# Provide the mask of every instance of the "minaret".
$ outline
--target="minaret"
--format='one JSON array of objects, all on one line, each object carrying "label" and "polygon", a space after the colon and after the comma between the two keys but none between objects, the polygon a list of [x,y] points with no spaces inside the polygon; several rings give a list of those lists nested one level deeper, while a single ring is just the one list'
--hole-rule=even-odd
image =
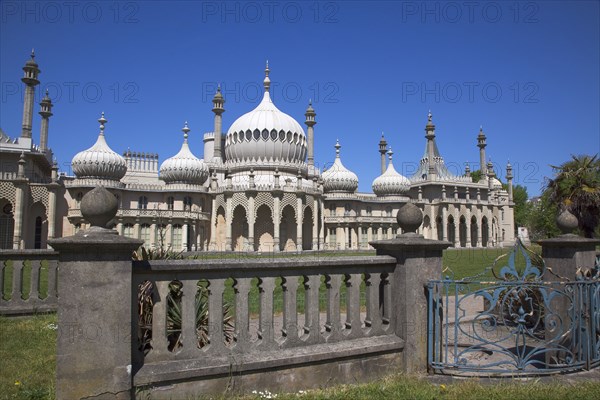
[{"label": "minaret", "polygon": [[39,113],[42,118],[41,122],[40,137],[40,149],[42,152],[46,152],[48,148],[48,138],[49,118],[53,115],[51,111],[53,106],[50,98],[49,97],[48,90],[47,88],[45,96],[40,103],[41,108]]},{"label": "minaret", "polygon": [[425,128],[427,143],[427,155],[429,168],[428,169],[428,179],[433,179],[436,175],[434,155],[435,153],[434,149],[435,143],[434,141],[435,137],[435,126],[432,121],[432,114],[429,109],[428,116],[428,121]]},{"label": "minaret", "polygon": [[386,160],[387,146],[387,142],[384,137],[384,133],[382,131],[381,139],[379,143],[379,151],[381,155],[381,174],[383,174],[386,170]]},{"label": "minaret", "polygon": [[225,101],[221,93],[221,89],[219,84],[216,94],[213,98],[213,111],[215,115],[214,120],[214,143],[213,158],[217,163],[221,163],[223,159],[221,150],[222,138],[222,113],[225,112],[224,105]]},{"label": "minaret", "polygon": [[495,173],[493,169],[493,165],[490,159],[487,164],[486,173],[487,173],[488,181],[488,188],[490,191],[493,190],[493,180],[495,177]]},{"label": "minaret", "polygon": [[39,70],[38,65],[35,61],[35,56],[33,48],[31,54],[31,59],[27,61],[23,68],[24,76],[21,80],[26,86],[24,102],[21,138],[32,138],[32,123],[34,99],[35,86],[39,84],[38,75],[41,71]]},{"label": "minaret", "polygon": [[480,126],[479,135],[478,133],[477,140],[478,144],[476,145],[479,147],[480,151],[480,164],[481,176],[484,177],[487,175],[486,162],[485,163],[486,157],[485,149],[486,147],[486,137],[482,129],[482,126]]},{"label": "minaret", "polygon": [[312,106],[312,103],[309,99],[309,104],[305,114],[306,119],[305,124],[307,125],[308,143],[308,163],[309,167],[314,166],[314,128],[313,128],[316,123],[315,118],[316,114]]},{"label": "minaret", "polygon": [[513,183],[512,178],[513,180],[512,166],[509,160],[506,167],[506,176],[508,189],[508,193],[509,201],[513,201]]}]

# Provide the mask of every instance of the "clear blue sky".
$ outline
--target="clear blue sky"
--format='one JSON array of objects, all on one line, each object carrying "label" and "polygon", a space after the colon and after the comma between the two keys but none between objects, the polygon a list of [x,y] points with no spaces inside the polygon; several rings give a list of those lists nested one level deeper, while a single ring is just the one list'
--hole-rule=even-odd
[{"label": "clear blue sky", "polygon": [[[175,154],[181,145],[183,121],[189,120],[191,146],[196,156],[202,157],[202,133],[213,130],[212,97],[217,81],[223,85],[226,98],[225,131],[238,116],[256,107],[266,58],[270,61],[273,96],[278,107],[302,123],[309,97],[317,113],[315,157],[320,166],[333,162],[335,138],[341,139],[343,163],[359,175],[360,191],[370,191],[371,181],[380,173],[377,146],[382,130],[393,149],[396,168],[407,174],[416,166],[424,151],[424,126],[429,108],[433,113],[439,147],[447,163],[462,170],[464,161],[479,162],[476,136],[481,124],[488,137],[488,156],[499,166],[502,179],[508,158],[515,168],[516,183],[528,186],[530,196],[539,194],[544,177],[553,174],[549,166],[568,160],[571,154],[593,154],[600,151],[600,53],[599,2],[593,1],[474,2],[352,1],[313,2],[295,1],[223,2],[219,1],[28,2],[3,0],[0,4],[0,78],[1,84],[0,125],[11,137],[19,136],[22,111],[21,69],[33,46],[42,72],[36,98],[47,85],[55,105],[50,125],[50,142],[62,171],[69,171],[70,158],[96,141],[99,112],[106,111],[108,144],[116,151],[159,152],[161,161]],[[39,117],[36,113],[33,136],[39,144]]]}]

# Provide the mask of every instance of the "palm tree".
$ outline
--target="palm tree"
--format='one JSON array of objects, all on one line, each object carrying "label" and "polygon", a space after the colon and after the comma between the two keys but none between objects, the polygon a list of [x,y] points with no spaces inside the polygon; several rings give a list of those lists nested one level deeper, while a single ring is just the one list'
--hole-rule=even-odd
[{"label": "palm tree", "polygon": [[546,189],[550,194],[550,199],[561,206],[562,210],[566,208],[578,218],[579,223],[579,227],[583,232],[585,237],[590,238],[594,236],[594,232],[600,223],[600,161],[597,154],[594,156],[582,155],[580,156],[572,156],[572,160],[566,162],[559,166],[551,166],[555,171],[555,178],[549,180]]}]

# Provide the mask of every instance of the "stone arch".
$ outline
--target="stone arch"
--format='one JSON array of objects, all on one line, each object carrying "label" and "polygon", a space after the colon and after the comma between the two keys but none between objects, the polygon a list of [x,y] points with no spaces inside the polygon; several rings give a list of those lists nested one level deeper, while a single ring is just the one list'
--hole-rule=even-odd
[{"label": "stone arch", "polygon": [[467,226],[466,219],[464,215],[461,215],[459,219],[459,239],[460,247],[466,247],[467,243]]},{"label": "stone arch", "polygon": [[454,218],[452,215],[449,215],[447,219],[447,240],[454,246],[455,241],[456,237],[456,230]]},{"label": "stone arch", "polygon": [[482,216],[481,229],[481,243],[482,247],[488,247],[489,237],[489,229],[488,220],[486,216]]},{"label": "stone arch", "polygon": [[219,251],[225,250],[226,240],[227,222],[225,216],[225,211],[223,206],[219,206],[217,210],[216,217],[216,226],[212,227],[215,229],[216,249],[213,250],[221,250]]},{"label": "stone arch", "polygon": [[48,221],[46,213],[46,207],[40,202],[36,202],[30,206],[26,215],[24,215],[24,226],[25,248],[45,249],[47,244],[46,244],[48,233]]},{"label": "stone arch", "polygon": [[471,247],[477,247],[478,237],[478,228],[477,219],[474,215],[473,217],[472,215],[470,223],[471,239]]},{"label": "stone arch", "polygon": [[441,216],[437,216],[435,221],[436,221],[437,240],[441,240],[440,241],[444,239],[443,225],[443,221]]},{"label": "stone arch", "polygon": [[274,249],[274,226],[271,209],[267,204],[262,204],[257,208],[256,213],[254,241],[254,249],[263,252],[272,252]]},{"label": "stone arch", "polygon": [[302,226],[302,250],[312,250],[313,230],[313,212],[310,207],[306,207],[304,211]]},{"label": "stone arch", "polygon": [[239,205],[233,210],[231,223],[232,229],[232,238],[231,236],[232,244],[232,250],[237,251],[242,251],[247,250],[248,244],[248,225],[246,209],[243,206]]},{"label": "stone arch", "polygon": [[0,249],[13,249],[14,227],[14,211],[13,204],[9,200],[4,198],[0,198]]},{"label": "stone arch", "polygon": [[422,226],[422,233],[424,237],[425,238],[430,239],[431,237],[431,221],[429,215],[425,215]]},{"label": "stone arch", "polygon": [[288,205],[283,208],[281,213],[280,232],[280,251],[296,251],[297,236],[295,211],[294,207]]}]

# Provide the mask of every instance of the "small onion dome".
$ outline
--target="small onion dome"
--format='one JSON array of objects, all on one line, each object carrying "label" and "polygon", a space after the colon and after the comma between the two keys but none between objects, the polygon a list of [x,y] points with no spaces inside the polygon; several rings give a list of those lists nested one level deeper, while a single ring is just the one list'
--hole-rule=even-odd
[{"label": "small onion dome", "polygon": [[190,152],[187,138],[190,130],[186,120],[183,130],[184,134],[184,140],[180,151],[174,156],[164,161],[160,168],[160,178],[167,183],[176,183],[203,184],[208,177],[209,173],[208,169],[203,160],[199,159]]},{"label": "small onion dome", "polygon": [[101,118],[97,120],[100,124],[100,132],[96,143],[88,149],[76,154],[72,160],[72,167],[73,171],[78,178],[106,179],[118,181],[124,176],[127,170],[126,161],[109,147],[105,139],[104,132],[105,125],[107,121],[104,116],[104,112],[102,112]]},{"label": "small onion dome", "polygon": [[497,178],[493,177],[492,178],[492,185],[493,189],[502,189],[502,184]]},{"label": "small onion dome", "polygon": [[26,65],[29,66],[38,67],[38,65],[36,61],[35,60],[35,54],[34,49],[32,49],[30,57],[31,57],[30,59],[26,61]]},{"label": "small onion dome", "polygon": [[336,158],[334,164],[321,175],[324,182],[324,188],[325,192],[350,192],[352,193],[356,191],[358,187],[358,178],[356,174],[349,170],[342,164],[340,156],[340,150],[341,146],[337,140],[335,147],[336,149]]},{"label": "small onion dome", "polygon": [[393,165],[392,158],[393,153],[391,148],[388,153],[389,157],[389,163],[385,172],[373,181],[372,186],[373,191],[377,196],[400,195],[405,194],[410,188],[410,181],[405,177],[396,171]]}]

